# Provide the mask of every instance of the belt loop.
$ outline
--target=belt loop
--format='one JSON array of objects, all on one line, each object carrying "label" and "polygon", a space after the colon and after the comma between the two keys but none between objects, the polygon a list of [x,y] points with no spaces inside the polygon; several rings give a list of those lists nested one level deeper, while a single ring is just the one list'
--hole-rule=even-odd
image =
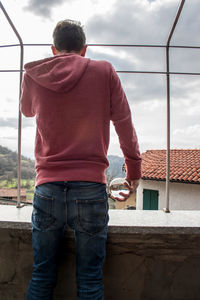
[{"label": "belt loop", "polygon": [[64,190],[66,193],[68,186],[67,188],[68,182],[69,181],[65,181],[63,182],[64,184]]}]

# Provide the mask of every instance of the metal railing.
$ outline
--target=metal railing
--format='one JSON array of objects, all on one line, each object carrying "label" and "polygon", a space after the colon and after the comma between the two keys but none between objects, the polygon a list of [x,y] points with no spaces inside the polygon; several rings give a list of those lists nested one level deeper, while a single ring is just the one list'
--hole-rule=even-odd
[{"label": "metal railing", "polygon": [[13,23],[6,11],[0,0],[0,7],[14,32],[19,41],[20,45],[20,68],[19,73],[20,71],[19,90],[19,101],[18,120],[18,165],[17,169],[18,177],[17,179],[18,187],[17,207],[20,208],[21,206],[20,202],[21,190],[21,134],[22,122],[22,118],[20,108],[21,88],[22,81],[23,75],[24,54],[24,47],[22,39],[16,28]]},{"label": "metal railing", "polygon": [[[115,70],[119,73],[123,73],[130,74],[134,73],[143,74],[159,74],[166,75],[167,105],[167,138],[166,161],[166,206],[164,209],[165,212],[169,212],[169,193],[170,171],[170,75],[200,75],[200,72],[171,72],[169,68],[170,57],[169,52],[170,48],[195,49],[200,49],[200,47],[196,46],[188,46],[174,45],[170,45],[171,40],[183,8],[185,0],[181,0],[176,16],[170,31],[166,45],[158,45],[136,44],[88,44],[89,47],[113,47],[146,48],[164,48],[166,52],[166,71],[146,71],[134,70],[130,71],[126,70]],[[20,72],[19,100],[21,95],[21,85],[23,73],[23,61],[24,47],[47,46],[51,46],[51,44],[27,44],[23,43],[22,39],[11,20],[1,2],[0,0],[0,7],[17,37],[19,41],[19,44],[1,45],[0,44],[0,48],[16,47],[20,46],[21,51],[20,58],[20,69],[0,70],[0,72]],[[21,178],[21,126],[22,128],[21,119],[21,113],[19,108],[18,127],[18,194],[17,207],[21,207],[20,202]]]}]

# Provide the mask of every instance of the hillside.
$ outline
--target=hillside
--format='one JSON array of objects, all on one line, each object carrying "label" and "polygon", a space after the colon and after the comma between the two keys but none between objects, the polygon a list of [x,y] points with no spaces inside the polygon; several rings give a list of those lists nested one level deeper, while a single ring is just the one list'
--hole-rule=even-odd
[{"label": "hillside", "polygon": [[[17,188],[17,153],[12,151],[6,147],[0,146],[0,188]],[[34,193],[34,182],[35,176],[34,165],[34,161],[26,157],[22,156],[21,167],[21,187],[26,189],[27,199],[32,200]],[[121,157],[111,155],[107,157],[110,165],[106,172],[107,181],[108,185],[112,179],[118,177],[125,177],[125,173],[122,171],[122,167],[125,160]]]},{"label": "hillside", "polygon": [[[17,153],[12,151],[5,147],[1,146],[0,147],[0,181],[5,180],[12,180],[13,178],[17,178]],[[21,168],[21,178],[24,179],[33,179],[35,176],[34,165],[34,161],[30,159],[23,156],[22,155]]]},{"label": "hillside", "polygon": [[[12,151],[6,147],[0,146],[0,181],[5,180],[12,180],[13,178],[17,178],[17,153]],[[109,164],[110,164],[108,169],[106,172],[107,177],[112,180],[113,178],[118,177],[125,177],[125,173],[122,171],[122,167],[124,162],[124,160],[122,157],[111,155],[108,156]],[[23,156],[22,155],[21,168],[21,178],[24,179],[34,179],[35,175],[34,166],[34,161],[30,159]]]}]

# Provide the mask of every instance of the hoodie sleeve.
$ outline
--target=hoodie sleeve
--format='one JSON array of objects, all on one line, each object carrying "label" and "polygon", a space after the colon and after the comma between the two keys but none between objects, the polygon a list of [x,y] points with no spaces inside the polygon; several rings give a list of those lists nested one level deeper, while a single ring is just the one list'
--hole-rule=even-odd
[{"label": "hoodie sleeve", "polygon": [[32,117],[36,115],[35,114],[33,107],[33,99],[31,95],[31,90],[30,79],[26,73],[25,74],[23,80],[21,90],[22,88],[21,94],[20,105],[20,109],[24,116],[28,117]]},{"label": "hoodie sleeve", "polygon": [[137,137],[132,121],[130,108],[124,92],[119,78],[117,74],[113,68],[111,68],[111,119],[114,125],[119,138],[120,146],[124,155],[126,167],[126,177],[128,180],[132,180],[141,178],[141,159],[140,155],[138,142]]}]

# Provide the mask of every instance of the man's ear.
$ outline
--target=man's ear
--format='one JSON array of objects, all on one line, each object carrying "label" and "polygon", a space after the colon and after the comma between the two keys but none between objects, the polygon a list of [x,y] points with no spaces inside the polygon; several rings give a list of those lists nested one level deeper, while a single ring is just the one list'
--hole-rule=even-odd
[{"label": "man's ear", "polygon": [[82,57],[85,57],[86,52],[87,48],[87,45],[85,45],[82,49],[80,53]]},{"label": "man's ear", "polygon": [[51,48],[53,55],[57,55],[57,51],[54,45],[52,45]]}]

